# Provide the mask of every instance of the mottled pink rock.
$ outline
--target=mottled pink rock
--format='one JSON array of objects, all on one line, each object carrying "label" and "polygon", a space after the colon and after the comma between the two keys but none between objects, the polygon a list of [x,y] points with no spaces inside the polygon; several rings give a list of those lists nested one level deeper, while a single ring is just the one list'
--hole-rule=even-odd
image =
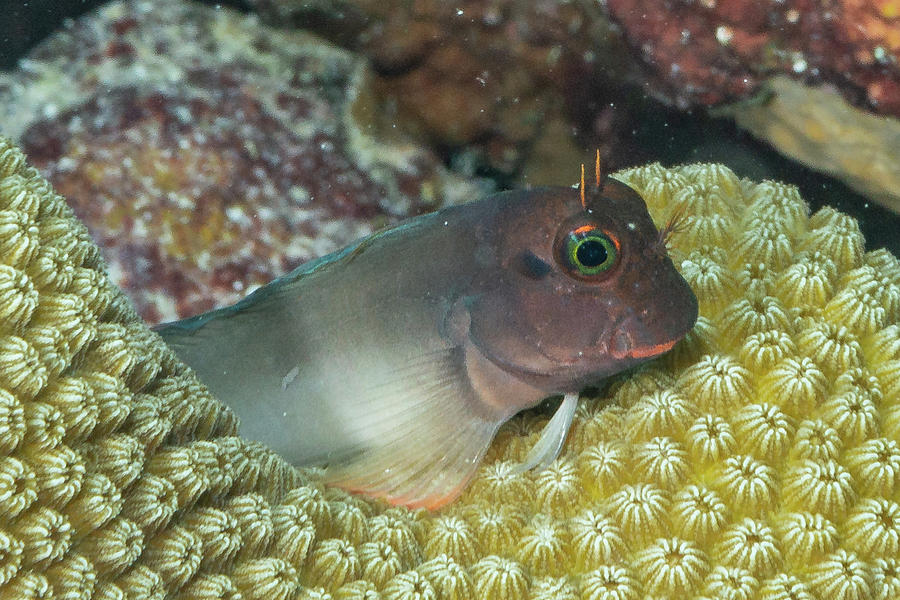
[{"label": "mottled pink rock", "polygon": [[801,0],[770,2],[743,0],[690,1],[686,0],[607,0],[606,5],[613,20],[622,27],[626,37],[643,59],[651,76],[649,89],[682,105],[711,104],[743,98],[774,74],[785,73],[808,84],[828,84],[836,86],[849,101],[876,113],[900,117],[900,4],[895,0],[838,0],[826,3]]},{"label": "mottled pink rock", "polygon": [[480,195],[484,189],[446,171],[432,153],[407,143],[383,143],[369,135],[355,115],[366,113],[366,67],[359,58],[306,33],[275,31],[237,13],[169,0],[157,2],[116,2],[82,18],[35,49],[17,72],[0,76],[0,131],[17,139],[33,161],[69,201],[103,249],[114,280],[131,296],[142,315],[151,322],[182,317],[235,301],[255,287],[311,258],[328,253],[403,217]]}]

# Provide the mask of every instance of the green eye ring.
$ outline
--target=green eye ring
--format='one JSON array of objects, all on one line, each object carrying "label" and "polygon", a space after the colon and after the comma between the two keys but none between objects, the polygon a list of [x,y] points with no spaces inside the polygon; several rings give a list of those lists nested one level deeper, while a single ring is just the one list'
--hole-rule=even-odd
[{"label": "green eye ring", "polygon": [[592,277],[597,276],[611,269],[617,263],[618,245],[610,236],[593,226],[584,226],[575,229],[568,234],[565,241],[563,257],[569,269],[576,275],[583,277]]}]

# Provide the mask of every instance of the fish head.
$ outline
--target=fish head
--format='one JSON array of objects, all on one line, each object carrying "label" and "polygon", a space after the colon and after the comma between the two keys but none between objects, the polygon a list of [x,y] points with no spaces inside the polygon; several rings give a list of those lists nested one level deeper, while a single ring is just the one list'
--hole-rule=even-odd
[{"label": "fish head", "polygon": [[542,188],[512,193],[486,226],[482,254],[492,255],[487,268],[483,270],[481,292],[471,298],[469,309],[469,337],[485,358],[508,373],[549,394],[571,392],[668,351],[693,327],[698,315],[697,299],[688,284],[675,268],[666,250],[667,227],[661,232],[654,224],[641,197],[625,184],[609,177],[593,188]]}]

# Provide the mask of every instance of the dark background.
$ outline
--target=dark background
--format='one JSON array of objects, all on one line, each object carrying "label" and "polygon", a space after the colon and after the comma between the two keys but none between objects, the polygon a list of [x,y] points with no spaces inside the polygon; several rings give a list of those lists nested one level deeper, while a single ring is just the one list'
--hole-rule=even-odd
[{"label": "dark background", "polygon": [[[782,156],[737,128],[729,120],[709,118],[701,109],[691,112],[676,111],[650,99],[637,99],[635,134],[637,145],[646,149],[649,158],[667,164],[698,161],[725,162],[740,175],[757,179],[770,178],[795,184],[814,210],[824,205],[830,205],[857,218],[865,236],[868,250],[884,246],[900,257],[900,216],[866,199],[838,181],[820,174]],[[0,69],[10,70],[29,49],[62,25],[66,19],[74,18],[103,3],[107,0],[0,0],[0,20],[3,24],[0,40]],[[248,12],[249,6],[241,0],[213,1],[203,0],[204,4],[225,6]]]}]

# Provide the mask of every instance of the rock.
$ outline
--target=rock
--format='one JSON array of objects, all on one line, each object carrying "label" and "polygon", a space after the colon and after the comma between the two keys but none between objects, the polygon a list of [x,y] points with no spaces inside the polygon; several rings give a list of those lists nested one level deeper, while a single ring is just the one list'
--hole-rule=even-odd
[{"label": "rock", "polygon": [[827,10],[818,4],[794,0],[766,3],[749,0],[726,0],[695,2],[663,2],[659,0],[607,0],[606,5],[612,20],[620,25],[633,48],[640,54],[651,77],[647,87],[656,94],[682,106],[709,105],[742,98],[753,92],[773,73],[782,73],[813,84],[831,83],[851,103],[876,113],[900,117],[900,23],[896,1],[861,2],[854,0],[837,0],[828,4]]},{"label": "rock", "polygon": [[[375,2],[368,0],[250,0],[263,19],[274,25],[312,29],[367,56],[376,74],[374,86],[381,107],[382,128],[401,127],[448,155],[469,154],[480,168],[508,177],[519,177],[530,161],[548,158],[534,156],[534,147],[541,142],[548,124],[568,123],[568,138],[580,131],[582,149],[592,153],[595,145],[618,166],[615,148],[621,148],[622,139],[609,137],[608,130],[593,131],[593,116],[608,102],[609,83],[619,81],[636,67],[621,39],[596,4],[576,2],[503,0],[458,2],[386,0]],[[618,123],[628,120],[627,110],[616,113]],[[563,152],[567,157],[574,146],[571,138]]]},{"label": "rock", "polygon": [[398,136],[389,141],[377,140],[356,116],[376,111],[363,105],[373,97],[365,88],[369,79],[364,60],[309,33],[278,31],[259,24],[256,18],[174,0],[115,2],[76,21],[35,48],[13,73],[0,73],[0,132],[15,138],[47,178],[63,193],[101,246],[115,282],[129,294],[143,316],[152,322],[187,316],[239,299],[255,286],[401,218],[481,195],[488,185],[448,172],[433,153]]},{"label": "rock", "polygon": [[854,189],[900,214],[900,121],[888,117],[873,115],[852,106],[833,90],[803,85],[780,75],[766,84],[765,100],[737,104],[723,111],[733,115],[738,124],[791,158],[844,181]]}]

